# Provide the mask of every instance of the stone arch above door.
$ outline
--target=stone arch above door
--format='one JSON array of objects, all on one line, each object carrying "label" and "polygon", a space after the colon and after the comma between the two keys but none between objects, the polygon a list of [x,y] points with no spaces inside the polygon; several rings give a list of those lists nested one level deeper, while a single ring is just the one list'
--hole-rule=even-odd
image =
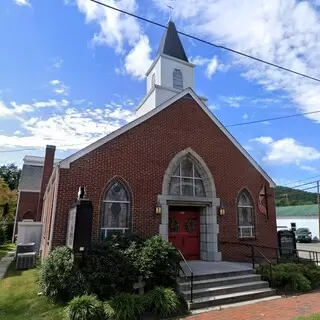
[{"label": "stone arch above door", "polygon": [[[216,189],[213,177],[208,167],[200,155],[190,148],[188,148],[176,154],[169,164],[164,174],[162,186],[162,194],[158,195],[158,202],[161,206],[162,210],[161,217],[161,223],[159,228],[159,232],[162,237],[169,240],[169,215],[172,210],[178,207],[197,207],[199,212],[200,234],[200,250],[199,254],[202,260],[211,261],[221,261],[221,254],[218,250],[218,239],[219,227],[217,223],[217,208],[220,204],[220,200],[216,196]],[[180,191],[176,192],[177,186]],[[187,159],[188,161],[182,164]]]},{"label": "stone arch above door", "polygon": [[162,195],[170,195],[169,188],[171,179],[177,167],[183,159],[188,158],[192,161],[202,179],[204,187],[205,193],[205,197],[210,198],[216,198],[216,190],[214,180],[210,170],[203,159],[191,148],[188,148],[181,151],[177,154],[175,156],[170,162],[165,172],[162,187]]}]

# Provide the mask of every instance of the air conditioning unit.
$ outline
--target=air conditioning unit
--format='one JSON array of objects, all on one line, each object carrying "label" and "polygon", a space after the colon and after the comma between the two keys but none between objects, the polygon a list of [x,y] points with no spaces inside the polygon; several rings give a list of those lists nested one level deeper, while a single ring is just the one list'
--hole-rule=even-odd
[{"label": "air conditioning unit", "polygon": [[36,252],[28,252],[24,253],[18,253],[16,259],[16,269],[19,270],[24,270],[29,269],[33,267],[36,261]]}]

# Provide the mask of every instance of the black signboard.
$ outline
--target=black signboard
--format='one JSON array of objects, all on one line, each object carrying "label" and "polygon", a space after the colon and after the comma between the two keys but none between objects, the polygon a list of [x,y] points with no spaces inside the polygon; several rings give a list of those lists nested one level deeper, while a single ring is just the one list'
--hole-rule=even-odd
[{"label": "black signboard", "polygon": [[296,241],[295,234],[293,231],[289,230],[279,230],[278,233],[278,245],[280,249],[280,256],[285,257],[292,257],[296,256]]}]

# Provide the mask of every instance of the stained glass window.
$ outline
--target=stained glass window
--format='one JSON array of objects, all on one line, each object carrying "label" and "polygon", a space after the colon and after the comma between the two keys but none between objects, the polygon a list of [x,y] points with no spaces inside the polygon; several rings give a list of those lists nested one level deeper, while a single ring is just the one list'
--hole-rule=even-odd
[{"label": "stained glass window", "polygon": [[238,219],[239,233],[239,237],[254,237],[255,233],[254,212],[254,207],[252,199],[250,195],[247,190],[243,190],[239,196],[238,201]]},{"label": "stained glass window", "polygon": [[170,181],[169,190],[170,195],[186,196],[193,197],[206,197],[204,187],[203,180],[198,170],[190,157],[186,157],[181,160],[173,170],[173,174]]},{"label": "stained glass window", "polygon": [[107,236],[107,234],[112,233],[124,232],[129,229],[129,222],[130,216],[129,212],[130,208],[130,204],[128,194],[126,189],[123,184],[119,182],[114,182],[107,191],[103,204],[102,220],[101,229],[103,237]]}]

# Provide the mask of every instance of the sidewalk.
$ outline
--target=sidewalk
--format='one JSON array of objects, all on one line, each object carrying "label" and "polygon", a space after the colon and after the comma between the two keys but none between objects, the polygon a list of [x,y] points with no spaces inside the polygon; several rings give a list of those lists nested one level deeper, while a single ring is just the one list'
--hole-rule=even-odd
[{"label": "sidewalk", "polygon": [[277,299],[265,302],[226,309],[219,311],[211,311],[204,313],[187,317],[188,320],[276,320],[289,320],[294,319],[299,316],[304,316],[316,313],[320,313],[320,292],[317,292],[294,297]]},{"label": "sidewalk", "polygon": [[1,259],[0,260],[0,281],[3,278],[9,266],[14,259],[14,252],[9,252]]}]

